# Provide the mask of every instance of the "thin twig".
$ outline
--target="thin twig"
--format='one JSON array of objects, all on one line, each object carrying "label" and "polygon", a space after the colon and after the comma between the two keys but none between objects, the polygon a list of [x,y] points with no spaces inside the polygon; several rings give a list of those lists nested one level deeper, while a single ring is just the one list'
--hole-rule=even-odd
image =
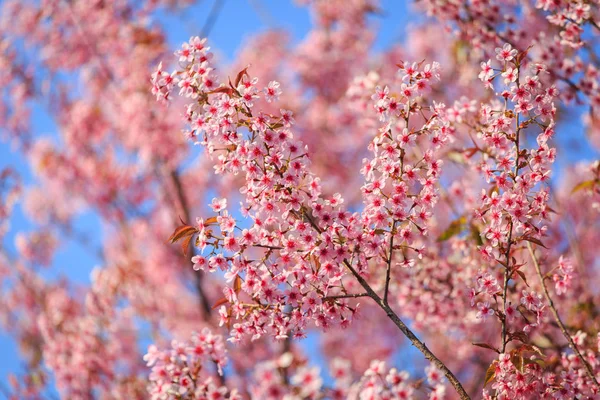
[{"label": "thin twig", "polygon": [[[505,354],[507,343],[507,293],[508,285],[512,272],[510,266],[511,259],[510,254],[512,244],[513,224],[512,219],[510,223],[510,228],[508,236],[506,255],[506,262],[504,274],[504,280],[502,300],[503,302],[503,315],[501,319],[502,331],[502,345],[501,352]],[[519,115],[517,115],[516,120],[515,154],[515,163],[514,176],[515,181],[519,174],[520,148],[520,133],[521,129],[520,124]],[[519,71],[517,74],[517,78],[516,82],[518,88],[519,86]]]},{"label": "thin twig", "polygon": [[600,31],[600,27],[594,20],[590,18],[589,20],[588,18],[588,22],[597,30]]},{"label": "thin twig", "polygon": [[501,353],[505,353],[506,348],[507,344],[507,320],[506,313],[507,293],[508,285],[510,278],[511,274],[510,267],[510,253],[512,242],[513,223],[511,221],[510,228],[507,245],[506,258],[506,264],[504,273],[503,292],[502,296],[503,302],[503,312],[504,314],[501,320],[502,330],[502,348]]},{"label": "thin twig", "polygon": [[583,364],[586,370],[588,375],[600,390],[600,384],[595,376],[592,368],[590,365],[585,359],[578,348],[570,334],[568,333],[566,328],[560,317],[546,286],[541,269],[530,242],[527,242],[527,247],[541,283],[544,294],[554,318],[560,329],[564,337],[566,338],[574,352]]},{"label": "thin twig", "polygon": [[280,246],[274,246],[258,244],[253,244],[252,246],[254,247],[263,248],[271,250],[283,250],[284,248]]},{"label": "thin twig", "polygon": [[[401,331],[421,353],[439,369],[441,370],[457,392],[461,400],[470,400],[470,397],[460,382],[447,366],[430,351],[424,343],[419,340],[416,336],[398,316],[388,304],[373,290],[369,284],[352,266],[346,259],[343,262],[344,264],[365,290],[368,296],[376,302],[385,312],[388,317]],[[303,214],[308,221],[319,233],[323,232],[305,210],[303,210]]]},{"label": "thin twig", "polygon": [[[194,274],[196,287],[199,299],[200,305],[203,311],[202,316],[205,321],[209,322],[212,310],[209,300],[203,288],[203,283],[204,273],[199,271]],[[179,174],[176,170],[171,170],[170,175],[171,179],[175,187],[177,196],[178,199],[186,220],[189,221],[191,217],[187,199]],[[217,373],[217,378],[220,384],[224,386],[226,383],[226,375],[224,371],[222,373]],[[189,243],[189,253],[191,255],[194,247],[192,242]],[[215,368],[218,372],[218,366],[215,362]]]},{"label": "thin twig", "polygon": [[[187,222],[191,219],[190,211],[181,180],[177,171],[174,170],[169,173],[176,190],[177,197]],[[207,296],[203,289],[202,283],[203,279],[203,273],[199,271],[194,274],[196,287],[201,307],[204,312],[203,314],[205,319],[209,319],[212,309]],[[193,250],[193,245],[190,241],[189,250],[190,255]]]},{"label": "thin twig", "polygon": [[[570,247],[576,259],[576,266],[579,273],[582,274],[585,268],[585,260],[580,247],[575,226],[573,224],[573,218],[569,210],[567,208],[563,215],[562,221],[564,226],[564,230]],[[558,209],[562,209],[562,205],[556,192],[553,186],[549,186],[550,193],[556,204]]]},{"label": "thin twig", "polygon": [[370,295],[367,293],[360,293],[358,294],[346,294],[327,296],[322,299],[325,300],[334,300],[339,299],[354,298],[367,297]]},{"label": "thin twig", "polygon": [[389,256],[387,260],[386,278],[385,282],[385,286],[383,300],[384,304],[389,304],[388,301],[389,286],[390,282],[391,269],[391,265],[393,253],[394,243],[394,233],[396,221],[394,219],[390,233],[389,249]]},{"label": "thin twig", "polygon": [[445,364],[432,353],[424,343],[420,341],[417,337],[398,316],[389,305],[385,303],[381,297],[374,291],[368,283],[352,266],[347,260],[344,260],[344,264],[365,290],[370,297],[383,309],[388,317],[402,332],[420,352],[424,354],[425,358],[434,364],[437,368],[441,370],[457,392],[461,400],[470,400],[470,397],[460,382]]}]

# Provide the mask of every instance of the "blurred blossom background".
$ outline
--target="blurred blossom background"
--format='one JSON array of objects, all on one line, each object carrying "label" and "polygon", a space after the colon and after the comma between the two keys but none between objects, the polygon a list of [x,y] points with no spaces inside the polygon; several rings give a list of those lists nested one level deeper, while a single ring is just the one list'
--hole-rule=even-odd
[{"label": "blurred blossom background", "polygon": [[[263,86],[274,76],[283,82],[284,101],[298,116],[298,134],[316,153],[314,163],[324,177],[324,186],[343,192],[356,179],[366,142],[361,134],[369,126],[342,113],[320,113],[345,93],[353,63],[359,71],[382,70],[406,59],[441,63],[443,74],[442,84],[454,100],[475,93],[466,81],[479,73],[479,62],[467,62],[478,51],[467,43],[453,42],[454,34],[442,24],[430,24],[430,17],[411,1],[385,0],[365,19],[370,32],[356,25],[366,48],[356,45],[345,60],[343,52],[331,55],[331,70],[327,69],[328,58],[317,59],[313,29],[320,23],[312,9],[300,1],[276,0],[186,0],[129,2],[125,0],[105,1],[117,7],[129,3],[144,16],[126,34],[108,20],[98,24],[84,19],[85,1],[50,0],[47,7],[36,7],[45,1],[0,0],[0,71],[16,60],[24,68],[9,78],[23,83],[20,89],[3,90],[0,124],[0,171],[9,168],[19,176],[22,196],[0,226],[5,268],[13,267],[12,260],[26,258],[41,279],[48,282],[70,281],[67,292],[75,295],[103,278],[100,269],[108,259],[117,265],[131,255],[119,254],[120,244],[133,237],[140,240],[135,259],[155,274],[155,288],[168,279],[169,264],[178,259],[190,280],[181,286],[191,290],[179,299],[177,285],[168,286],[169,296],[159,299],[183,314],[196,315],[191,268],[166,240],[179,218],[195,220],[214,196],[227,194],[233,183],[213,175],[212,166],[202,160],[201,151],[183,138],[183,108],[158,106],[151,95],[150,75],[160,60],[172,65],[174,51],[193,36],[207,37],[221,77],[233,75],[250,63],[251,74],[264,75]],[[595,122],[585,124],[589,106],[573,103],[558,109],[557,145],[560,149],[550,183],[557,188],[577,182],[578,165],[598,158],[600,146]],[[0,329],[0,382],[8,387],[9,375],[21,376],[28,368],[21,352],[33,351],[15,340],[15,335]],[[388,342],[373,350],[391,358],[402,368],[420,375],[425,361],[407,362],[417,351],[395,331]],[[317,333],[299,343],[309,360],[325,369],[327,354],[343,344],[343,336],[335,336],[322,347]],[[49,25],[28,36],[39,14],[19,10],[31,2],[33,10],[61,10],[65,13],[52,17],[70,28],[69,42]],[[139,347],[141,355],[152,341],[150,332],[125,343]],[[379,339],[384,333],[364,328],[349,340]],[[157,48],[145,54],[143,46],[110,47],[118,41],[157,44]],[[130,325],[145,333],[156,327],[136,315]],[[188,208],[176,200],[181,181],[188,192]],[[362,200],[344,192],[351,210],[360,209]],[[72,159],[79,169],[69,172],[60,167],[61,161]],[[461,186],[451,174],[442,178],[445,188]],[[164,233],[137,220],[144,220],[165,224]],[[435,231],[450,222],[450,211],[445,210]],[[8,325],[32,316],[13,315],[2,321]],[[149,301],[140,307],[150,314],[160,306]],[[2,282],[0,294],[9,293],[10,281]],[[331,81],[344,81],[324,87],[322,73]],[[373,315],[367,312],[362,317],[367,326]],[[104,179],[108,183],[102,188],[93,183]],[[176,317],[166,325],[175,326],[180,322]],[[58,392],[49,384],[49,397]],[[101,41],[103,28],[110,40]],[[64,44],[67,51],[52,51]],[[358,356],[356,363],[369,364]],[[364,50],[368,60],[358,57]]]},{"label": "blurred blossom background", "polygon": [[[177,8],[159,8],[148,16],[148,24],[157,24],[165,35],[167,44],[173,52],[183,43],[207,30],[211,48],[218,60],[222,72],[234,62],[246,43],[259,35],[269,31],[274,31],[287,37],[290,49],[302,42],[311,28],[311,13],[307,7],[291,0],[198,0]],[[48,280],[58,280],[65,276],[78,284],[89,285],[91,270],[102,263],[97,251],[106,236],[112,234],[104,229],[100,218],[95,210],[82,205],[72,223],[73,232],[55,240],[60,243],[50,261],[53,267],[40,272]],[[418,23],[423,14],[411,10],[410,4],[404,1],[386,0],[381,2],[382,13],[371,16],[369,23],[376,28],[377,35],[373,47],[373,52],[379,52],[395,44],[407,42],[405,35],[407,26]],[[60,144],[59,128],[51,113],[52,104],[48,98],[42,96],[27,101],[31,111],[29,132],[34,140],[47,140]],[[0,170],[9,167],[15,169],[21,177],[25,188],[34,188],[38,182],[30,164],[19,149],[21,144],[4,130],[0,147]],[[23,241],[25,233],[36,231],[36,224],[26,213],[23,203],[18,202],[10,216],[8,233],[3,236],[3,248],[16,255],[19,240]],[[18,345],[10,335],[0,331],[0,381],[7,382],[9,374],[18,374],[23,367]],[[70,85],[75,92],[83,90],[77,73],[61,73],[60,80]],[[32,50],[24,43],[18,43],[18,48],[24,54]],[[3,24],[14,24],[8,17],[8,12],[1,16]],[[305,345],[309,349],[315,346],[315,341],[309,339]],[[42,190],[39,194],[42,203],[45,194]],[[198,156],[192,152],[190,161]],[[148,74],[148,91],[150,91],[150,78]],[[314,355],[318,360],[318,352],[314,350]],[[178,135],[177,130],[168,134]],[[123,55],[125,62],[128,56]],[[0,7],[7,5],[0,3]]]}]

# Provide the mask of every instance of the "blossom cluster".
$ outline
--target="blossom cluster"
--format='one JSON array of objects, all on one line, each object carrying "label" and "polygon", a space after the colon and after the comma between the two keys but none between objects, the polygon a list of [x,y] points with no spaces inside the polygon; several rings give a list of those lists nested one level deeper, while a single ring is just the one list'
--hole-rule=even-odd
[{"label": "blossom cluster", "polygon": [[[542,244],[550,214],[548,206],[549,190],[545,185],[549,181],[550,167],[556,156],[556,150],[547,144],[554,133],[554,121],[555,109],[553,101],[558,94],[554,87],[544,87],[539,77],[545,70],[542,65],[526,66],[524,55],[507,44],[496,49],[496,58],[500,65],[494,69],[491,59],[481,65],[480,79],[490,88],[499,90],[499,99],[481,106],[476,119],[468,122],[478,127],[477,137],[469,154],[476,162],[476,166],[491,186],[488,190],[482,188],[479,207],[475,213],[474,218],[481,227],[482,243],[480,250],[483,258],[504,267],[504,277],[500,282],[496,276],[489,272],[481,272],[476,278],[476,284],[472,291],[472,304],[478,299],[478,317],[483,319],[487,316],[496,314],[505,324],[515,316],[517,305],[507,304],[505,300],[499,310],[491,306],[491,301],[499,292],[505,299],[509,279],[524,274],[520,269],[525,264],[517,264],[510,250],[527,241]],[[536,313],[536,323],[525,324],[525,332],[538,324],[542,307],[537,294],[524,290],[520,302],[528,310]],[[527,136],[537,134],[535,148],[527,149]],[[493,87],[495,78],[503,78],[498,87]],[[457,113],[468,113],[461,106]],[[482,154],[479,160],[473,156],[478,153]]]},{"label": "blossom cluster", "polygon": [[[318,367],[309,365],[307,361],[291,352],[286,352],[273,359],[259,362],[252,371],[252,376],[248,386],[249,398],[270,400],[323,399],[339,400],[346,399],[375,399],[406,400],[415,398],[416,391],[425,389],[430,400],[440,400],[446,397],[446,389],[443,376],[439,370],[431,365],[425,368],[425,378],[420,381],[410,377],[408,372],[386,367],[386,363],[379,360],[372,360],[369,367],[359,376],[354,373],[348,360],[337,357],[331,360],[328,371],[331,376],[332,385],[327,385],[322,378]],[[144,358],[152,369],[149,389],[153,399],[244,399],[238,390],[219,385],[212,373],[206,371],[212,362],[225,367],[225,355],[218,349],[222,347],[222,337],[205,331],[201,335],[195,334],[185,343],[173,341],[169,350],[160,350],[152,344]],[[428,384],[424,388],[423,380]]]},{"label": "blossom cluster", "polygon": [[152,370],[149,378],[150,382],[148,389],[152,399],[198,399],[202,398],[211,399],[242,399],[235,390],[230,391],[219,383],[215,377],[214,370],[216,366],[217,374],[223,376],[223,368],[227,361],[223,338],[219,335],[214,334],[206,327],[202,332],[193,334],[189,340],[182,342],[175,340],[171,341],[171,348],[167,350],[160,350],[154,345],[150,346],[144,360]]},{"label": "blossom cluster", "polygon": [[[291,130],[294,120],[290,112],[283,110],[276,116],[253,110],[256,100],[262,97],[268,102],[276,101],[281,92],[278,82],[272,82],[262,89],[244,68],[232,84],[217,86],[210,65],[211,56],[203,40],[194,37],[178,52],[181,68],[169,74],[160,67],[153,76],[153,92],[163,99],[168,99],[175,86],[180,87],[180,95],[193,101],[186,106],[186,114],[190,127],[186,135],[204,146],[216,161],[215,172],[244,176],[245,182],[241,189],[246,198],[239,212],[252,221],[250,227],[240,226],[227,206],[227,199],[214,199],[211,207],[216,216],[197,219],[195,245],[205,254],[193,256],[194,268],[210,271],[223,270],[227,281],[234,285],[225,289],[225,300],[219,311],[222,325],[234,318],[230,341],[239,342],[246,334],[256,339],[268,332],[280,339],[290,336],[303,337],[308,320],[323,328],[333,325],[348,326],[359,305],[351,305],[343,298],[351,297],[349,271],[364,274],[370,264],[378,265],[382,288],[384,284],[385,265],[394,262],[393,268],[410,267],[423,250],[418,238],[427,234],[427,223],[437,199],[436,188],[442,165],[437,152],[448,140],[452,130],[444,120],[444,105],[424,106],[421,100],[437,77],[439,66],[435,64],[422,65],[407,63],[400,67],[394,86],[401,90],[392,96],[389,87],[377,88],[372,95],[372,106],[382,123],[369,145],[373,157],[364,160],[362,172],[366,180],[361,192],[366,207],[360,212],[351,213],[344,208],[344,199],[338,194],[323,197],[319,178],[310,173],[308,149],[294,138]],[[379,250],[392,242],[390,252],[383,257]],[[396,249],[402,249],[403,257],[392,261]]]}]

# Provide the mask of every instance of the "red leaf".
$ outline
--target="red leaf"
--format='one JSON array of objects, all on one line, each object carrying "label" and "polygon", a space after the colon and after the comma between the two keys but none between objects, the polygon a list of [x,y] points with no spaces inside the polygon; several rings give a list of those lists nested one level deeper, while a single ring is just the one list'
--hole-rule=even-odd
[{"label": "red leaf", "polygon": [[187,251],[189,248],[190,243],[192,238],[193,238],[193,235],[190,235],[186,237],[181,244],[182,250],[184,255],[187,255]]},{"label": "red leaf", "polygon": [[249,66],[248,66],[242,70],[238,73],[236,77],[235,84],[236,89],[242,79],[244,75],[248,75],[247,70]]},{"label": "red leaf", "polygon": [[241,290],[242,281],[239,275],[236,275],[234,282],[234,291],[237,295]]},{"label": "red leaf", "polygon": [[490,345],[486,343],[471,343],[475,346],[476,346],[492,350],[498,353],[500,353],[500,351],[491,345]]},{"label": "red leaf", "polygon": [[235,91],[231,88],[229,87],[223,86],[221,87],[220,87],[211,91],[207,92],[207,94],[212,94],[223,93],[227,94],[231,96],[233,93]]},{"label": "red leaf", "polygon": [[528,287],[529,287],[529,285],[524,274],[521,270],[516,270],[515,272],[519,275]]},{"label": "red leaf", "polygon": [[179,240],[185,237],[190,236],[197,232],[197,228],[187,225],[183,225],[179,227],[178,227],[169,238],[170,243],[175,243]]},{"label": "red leaf", "polygon": [[220,307],[220,306],[228,303],[228,299],[224,297],[220,299],[212,306],[212,309],[216,309],[216,308]]},{"label": "red leaf", "polygon": [[533,243],[543,247],[547,249],[547,248],[540,240],[529,236],[526,236],[522,238],[522,239]]}]

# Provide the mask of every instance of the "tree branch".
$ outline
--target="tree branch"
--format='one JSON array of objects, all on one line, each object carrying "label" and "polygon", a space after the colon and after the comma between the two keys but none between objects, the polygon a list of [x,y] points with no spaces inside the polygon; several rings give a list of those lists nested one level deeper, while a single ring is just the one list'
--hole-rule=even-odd
[{"label": "tree branch", "polygon": [[[375,301],[385,312],[390,319],[422,354],[439,369],[443,372],[446,377],[455,389],[461,400],[470,400],[470,397],[460,382],[447,366],[430,351],[424,343],[420,341],[417,337],[398,316],[389,305],[373,290],[369,284],[352,266],[345,258],[343,263],[366,291],[366,295]],[[320,233],[321,230],[304,209],[303,214],[312,226]]]},{"label": "tree branch", "polygon": [[554,318],[560,329],[564,337],[566,338],[574,352],[583,364],[589,377],[600,390],[600,384],[595,376],[592,368],[583,356],[571,336],[568,332],[560,317],[546,286],[541,269],[530,242],[527,242],[527,247],[541,283],[544,294]]},{"label": "tree branch", "polygon": [[392,228],[390,232],[389,250],[389,254],[387,262],[386,277],[383,301],[385,304],[389,304],[388,301],[389,286],[390,282],[391,266],[393,252],[394,242],[394,233],[396,221],[394,220],[392,224]]},{"label": "tree branch", "polygon": [[[171,180],[176,190],[177,197],[186,221],[189,222],[191,217],[187,200],[178,172],[173,169],[170,173]],[[203,272],[199,271],[194,273],[195,281],[195,285],[198,293],[200,305],[205,319],[209,318],[212,311],[212,308],[202,286],[203,276]],[[190,242],[188,254],[192,254],[193,248],[193,243]]]},{"label": "tree branch", "polygon": [[461,400],[470,400],[470,398],[460,382],[447,366],[430,351],[424,343],[420,341],[417,337],[382,298],[378,296],[368,283],[352,266],[346,259],[343,263],[366,291],[368,296],[372,298],[385,312],[388,317],[402,332],[423,355],[439,369],[443,372],[446,377],[455,389]]},{"label": "tree branch", "polygon": [[322,299],[324,300],[332,300],[341,299],[352,298],[369,297],[369,293],[360,293],[358,294],[347,294],[337,295],[327,296]]},{"label": "tree branch", "polygon": [[507,293],[508,283],[510,279],[511,274],[510,269],[510,253],[512,242],[513,223],[511,221],[510,228],[507,245],[506,258],[506,264],[504,274],[503,292],[502,296],[503,302],[503,312],[504,314],[501,320],[502,330],[502,344],[501,353],[505,353],[507,342],[507,324],[506,313]]}]

